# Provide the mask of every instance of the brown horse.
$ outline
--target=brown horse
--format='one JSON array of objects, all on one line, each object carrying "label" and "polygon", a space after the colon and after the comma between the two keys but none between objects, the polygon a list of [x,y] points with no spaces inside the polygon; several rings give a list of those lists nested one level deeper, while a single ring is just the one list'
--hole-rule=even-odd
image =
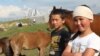
[{"label": "brown horse", "polygon": [[12,37],[11,36],[10,42],[12,49],[14,53],[14,55],[12,56],[19,56],[21,54],[21,50],[24,49],[29,49],[38,48],[39,52],[39,56],[46,56],[44,55],[45,49],[51,41],[51,38],[49,34],[45,32],[39,31],[37,32],[24,32],[17,34]]},{"label": "brown horse", "polygon": [[0,53],[4,53],[5,55],[6,56],[13,56],[13,52],[11,47],[9,43],[10,43],[8,37],[4,37],[0,39]]}]

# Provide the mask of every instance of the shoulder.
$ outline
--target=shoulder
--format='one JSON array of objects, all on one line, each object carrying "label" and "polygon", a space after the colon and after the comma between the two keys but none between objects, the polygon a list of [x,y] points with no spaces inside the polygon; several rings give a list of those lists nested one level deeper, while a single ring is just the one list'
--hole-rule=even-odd
[{"label": "shoulder", "polygon": [[54,28],[51,32],[51,35],[56,33],[56,30]]},{"label": "shoulder", "polygon": [[69,32],[66,28],[62,28],[64,29],[61,29],[61,33],[65,33],[68,34]]},{"label": "shoulder", "polygon": [[100,51],[100,37],[94,33],[93,33],[89,39],[88,46],[88,48],[92,48],[98,51]]},{"label": "shoulder", "polygon": [[63,28],[60,34],[63,36],[68,37],[72,36],[71,35],[71,34],[68,30],[64,29]]},{"label": "shoulder", "polygon": [[98,43],[99,45],[100,41],[100,38],[97,34],[93,33],[89,36],[89,43],[92,43],[90,44],[94,43],[94,44]]},{"label": "shoulder", "polygon": [[90,35],[90,40],[99,40],[100,42],[100,38],[97,34],[93,33]]},{"label": "shoulder", "polygon": [[62,28],[61,31],[67,32],[69,31],[65,28]]}]

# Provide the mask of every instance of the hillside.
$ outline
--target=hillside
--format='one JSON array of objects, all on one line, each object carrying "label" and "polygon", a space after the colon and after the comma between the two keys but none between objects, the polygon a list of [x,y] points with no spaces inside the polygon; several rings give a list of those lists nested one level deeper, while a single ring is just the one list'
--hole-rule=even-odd
[{"label": "hillside", "polygon": [[[7,22],[3,22],[0,24],[6,25],[7,23],[8,26],[6,26],[7,31],[0,31],[0,36],[1,38],[5,36],[10,36],[16,33],[21,32],[31,32],[40,30],[44,31],[48,31],[46,30],[47,28],[47,24],[45,23],[38,24],[34,23],[32,23],[27,19],[22,19],[20,20],[16,20]],[[14,25],[14,22],[21,22],[29,24],[27,26],[19,27]],[[12,26],[8,27],[10,25],[13,24]]]}]

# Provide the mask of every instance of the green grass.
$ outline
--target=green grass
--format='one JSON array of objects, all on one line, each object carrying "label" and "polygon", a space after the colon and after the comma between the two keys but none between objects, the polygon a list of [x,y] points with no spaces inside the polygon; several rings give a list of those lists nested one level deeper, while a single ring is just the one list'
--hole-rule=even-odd
[{"label": "green grass", "polygon": [[[7,37],[9,37],[17,33],[22,32],[35,32],[41,30],[47,32],[49,32],[45,29],[47,29],[47,24],[32,24],[32,25],[20,27],[14,26],[10,28],[7,29],[7,31],[1,31],[0,34],[0,38]],[[27,56],[38,56],[38,50],[36,49],[32,49],[34,50],[24,50],[23,49],[22,54],[25,54]],[[49,48],[47,46],[46,52],[46,56],[47,56],[48,50]],[[0,56],[4,56],[2,53]]]},{"label": "green grass", "polygon": [[7,29],[7,31],[1,31],[0,33],[0,37],[3,37],[8,36],[8,37],[19,32],[32,32],[39,31],[40,30],[48,32],[47,31],[46,28],[47,30],[47,25],[45,24],[32,24],[32,25],[20,27],[15,26]]}]

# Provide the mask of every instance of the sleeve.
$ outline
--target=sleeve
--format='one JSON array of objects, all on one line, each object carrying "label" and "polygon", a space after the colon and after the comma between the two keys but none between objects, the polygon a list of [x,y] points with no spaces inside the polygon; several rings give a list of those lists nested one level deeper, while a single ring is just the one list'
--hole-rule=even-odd
[{"label": "sleeve", "polygon": [[95,37],[93,38],[89,41],[88,48],[92,48],[96,50],[98,52],[100,52],[100,38],[99,37]]}]

